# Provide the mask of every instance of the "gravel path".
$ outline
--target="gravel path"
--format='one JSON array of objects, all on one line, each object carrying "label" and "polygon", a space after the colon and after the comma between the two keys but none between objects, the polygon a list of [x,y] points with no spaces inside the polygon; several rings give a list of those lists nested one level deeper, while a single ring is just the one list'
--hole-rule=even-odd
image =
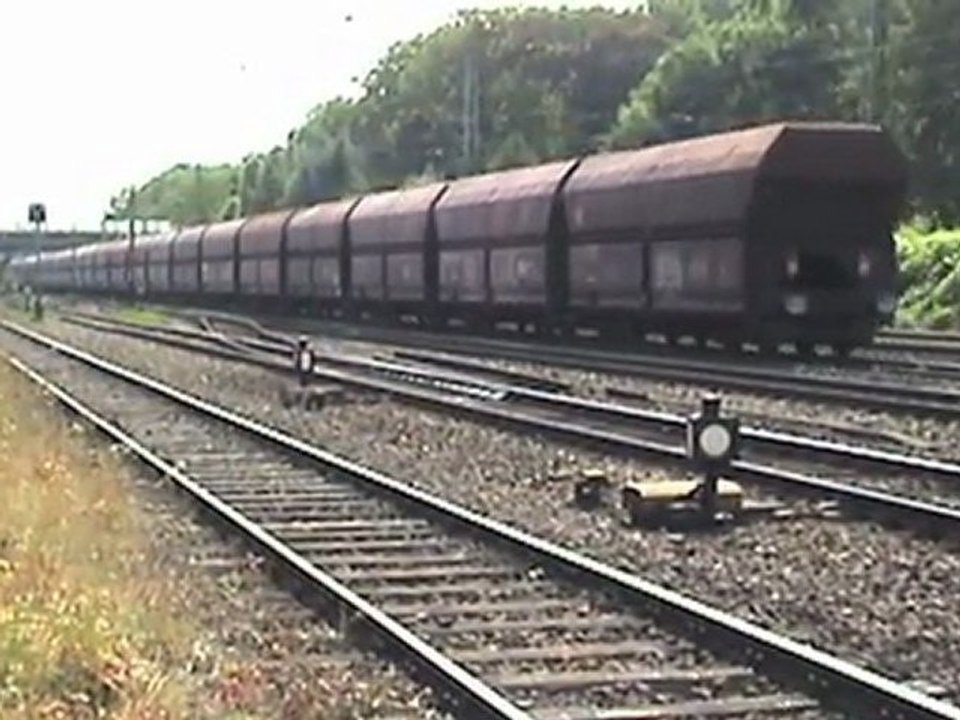
[{"label": "gravel path", "polygon": [[760,523],[707,534],[681,534],[624,529],[613,506],[588,514],[571,507],[572,476],[585,467],[604,467],[616,486],[630,478],[663,476],[663,469],[634,462],[623,462],[397,404],[393,401],[351,402],[312,413],[282,408],[278,398],[282,380],[255,370],[170,349],[48,322],[47,327],[66,339],[219,402],[231,405],[388,473],[650,577],[897,678],[938,682],[960,699],[960,617],[955,608],[960,591],[960,548],[929,542],[863,522],[804,520]]}]

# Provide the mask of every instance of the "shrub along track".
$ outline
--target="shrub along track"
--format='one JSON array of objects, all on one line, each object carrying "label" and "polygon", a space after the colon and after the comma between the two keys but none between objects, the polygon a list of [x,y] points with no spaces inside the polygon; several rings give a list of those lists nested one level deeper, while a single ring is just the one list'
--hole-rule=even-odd
[{"label": "shrub along track", "polygon": [[[295,578],[303,594],[320,593],[350,607],[351,618],[409,656],[463,706],[493,717],[655,717],[672,704],[675,715],[712,711],[814,713],[806,698],[776,692],[741,661],[762,662],[767,673],[852,712],[909,717],[959,717],[958,710],[672,592],[453,505],[87,355],[47,340],[56,353],[26,349],[23,340],[12,343],[32,362],[120,420],[132,436],[122,436],[99,419],[100,427],[124,438],[146,460],[172,477],[220,520],[237,529]],[[738,658],[731,663],[706,652],[707,647],[735,650]],[[596,713],[595,707],[634,707],[624,715]],[[676,627],[694,632],[694,645],[675,636]],[[61,400],[81,409],[68,395],[60,394]]]}]

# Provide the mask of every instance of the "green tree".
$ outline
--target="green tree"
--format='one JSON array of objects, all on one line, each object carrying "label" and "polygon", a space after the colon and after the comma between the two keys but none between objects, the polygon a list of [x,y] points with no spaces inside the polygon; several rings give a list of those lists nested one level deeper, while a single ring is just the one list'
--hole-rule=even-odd
[{"label": "green tree", "polygon": [[534,164],[539,159],[522,134],[515,131],[507,136],[501,144],[494,152],[487,164],[487,170],[498,170]]},{"label": "green tree", "polygon": [[[500,150],[508,137],[519,135],[537,158],[552,158],[593,149],[608,129],[628,91],[651,67],[668,42],[663,23],[640,12],[618,13],[603,9],[575,10],[526,9],[463,12],[454,23],[394,47],[365,81],[366,95],[360,103],[357,141],[368,154],[368,167],[375,181],[394,182],[431,166],[444,173],[482,170]],[[471,83],[480,89],[476,128],[481,139],[471,166],[463,165],[465,91]]]},{"label": "green tree", "polygon": [[960,126],[956,118],[957,99],[960,95],[960,48],[955,41],[960,35],[960,7],[947,0],[905,0],[891,32],[890,49],[890,66],[895,69],[889,81],[894,100],[884,109],[888,118],[897,131],[911,157],[913,166],[912,179],[920,210],[933,216],[941,223],[957,222],[960,217]]},{"label": "green tree", "polygon": [[259,159],[250,199],[250,206],[244,210],[246,214],[264,212],[278,207],[283,196],[283,180],[285,172],[284,152],[283,148],[276,147],[269,153]]},{"label": "green tree", "polygon": [[690,136],[778,119],[829,118],[837,113],[836,87],[842,70],[836,63],[822,62],[833,42],[835,28],[831,25],[806,24],[813,18],[793,10],[790,2],[768,2],[765,13],[751,7],[727,19],[701,24],[663,55],[655,69],[644,78],[621,109],[610,135],[610,145],[629,146]]},{"label": "green tree", "polygon": [[218,218],[226,200],[233,191],[235,183],[235,169],[229,165],[212,166],[179,164],[165,171],[138,188],[127,188],[111,201],[112,214],[116,217],[132,217],[169,220],[178,226],[207,222]]}]

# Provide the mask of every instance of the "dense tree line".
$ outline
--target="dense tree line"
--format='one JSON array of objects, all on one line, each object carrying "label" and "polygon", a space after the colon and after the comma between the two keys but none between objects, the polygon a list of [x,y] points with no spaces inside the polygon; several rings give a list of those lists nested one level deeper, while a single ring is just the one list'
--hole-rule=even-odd
[{"label": "dense tree line", "polygon": [[306,204],[364,190],[410,184],[612,148],[631,147],[781,118],[867,120],[883,123],[894,132],[912,159],[914,210],[944,223],[960,217],[960,125],[951,117],[960,97],[960,47],[960,5],[950,0],[653,0],[645,11],[511,9],[463,12],[455,21],[428,34],[395,45],[366,77],[359,100],[337,99],[319,104],[281,146],[249,155],[236,166],[176,166],[134,191],[127,191],[114,199],[114,211],[168,218],[179,224],[233,217],[278,207]]}]

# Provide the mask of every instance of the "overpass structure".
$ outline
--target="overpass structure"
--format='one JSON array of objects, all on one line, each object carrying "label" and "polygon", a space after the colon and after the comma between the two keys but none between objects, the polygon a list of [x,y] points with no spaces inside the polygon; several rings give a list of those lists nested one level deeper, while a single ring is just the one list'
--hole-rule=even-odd
[{"label": "overpass structure", "polygon": [[16,255],[32,253],[38,244],[41,251],[51,251],[88,243],[97,242],[113,237],[100,230],[90,231],[43,231],[36,237],[34,232],[30,230],[18,230],[8,231],[0,230],[0,259],[5,259]]}]

